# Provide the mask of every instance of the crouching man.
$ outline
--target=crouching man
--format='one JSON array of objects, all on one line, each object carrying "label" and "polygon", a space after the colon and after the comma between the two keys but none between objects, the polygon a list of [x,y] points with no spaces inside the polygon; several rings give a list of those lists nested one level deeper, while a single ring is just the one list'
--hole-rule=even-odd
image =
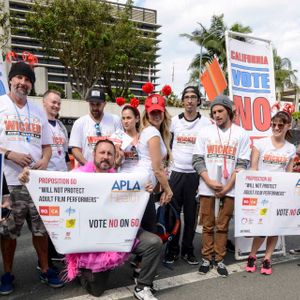
[{"label": "crouching man", "polygon": [[[109,275],[109,270],[122,264],[128,257],[129,253],[119,252],[93,252],[91,253],[86,253],[70,254],[66,255],[68,268],[70,268],[75,264],[69,262],[76,260],[76,264],[81,266],[80,272],[81,276],[80,281],[83,287],[91,294],[98,297],[105,291],[105,284]],[[142,257],[141,270],[137,280],[137,284],[134,289],[134,296],[138,299],[158,299],[153,296],[153,282],[160,260],[160,256],[162,245],[161,239],[156,235],[139,228],[137,235],[139,242],[135,247],[132,253],[136,254]],[[75,170],[76,172],[99,173],[115,173],[114,167],[116,158],[116,149],[113,143],[107,139],[97,141],[93,154],[94,162],[89,162]],[[20,181],[24,182],[28,182],[28,170],[24,170],[19,177]],[[107,268],[102,268],[104,264]]]}]

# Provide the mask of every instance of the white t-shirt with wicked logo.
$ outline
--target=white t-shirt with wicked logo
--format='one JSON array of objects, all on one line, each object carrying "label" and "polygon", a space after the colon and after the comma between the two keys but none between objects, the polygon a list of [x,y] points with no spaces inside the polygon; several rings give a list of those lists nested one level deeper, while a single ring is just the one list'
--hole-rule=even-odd
[{"label": "white t-shirt with wicked logo", "polygon": [[[226,180],[223,175],[221,178],[221,182],[224,186],[228,182],[236,166],[237,159],[243,159],[250,160],[250,141],[247,132],[242,128],[232,123],[231,129],[229,128],[225,131],[218,129],[216,125],[211,125],[200,130],[196,143],[194,154],[196,154],[204,156],[206,166],[209,178],[217,180],[217,173],[218,165],[222,165],[222,175],[224,170],[224,156],[226,159],[226,165],[229,175]],[[214,196],[214,191],[208,187],[204,180],[200,180],[199,193],[201,195]],[[234,187],[225,195],[234,197]]]},{"label": "white t-shirt with wicked logo", "polygon": [[259,152],[258,170],[274,171],[281,172],[285,172],[287,167],[289,163],[294,157],[296,153],[296,149],[295,146],[287,141],[285,143],[281,148],[275,148],[272,142],[271,137],[263,138],[254,141],[254,146]]},{"label": "white t-shirt with wicked logo", "polygon": [[92,155],[96,142],[101,139],[106,139],[112,135],[117,129],[122,129],[121,121],[119,117],[115,115],[107,113],[104,113],[103,117],[99,125],[100,125],[99,129],[101,133],[101,136],[97,136],[97,130],[95,126],[97,123],[92,119],[90,115],[86,115],[82,117],[75,121],[73,126],[71,132],[69,143],[69,147],[76,147],[80,148],[85,159],[89,161],[93,161],[93,155]]},{"label": "white t-shirt with wicked logo", "polygon": [[[42,155],[42,145],[51,145],[52,142],[50,129],[46,115],[42,109],[41,109],[35,104],[29,101],[22,108],[18,108],[11,99],[6,95],[0,96],[0,147],[13,151],[26,154],[30,154],[35,162],[41,159]],[[8,185],[20,185],[18,177],[23,168],[9,160],[5,160],[4,171]]]},{"label": "white t-shirt with wicked logo", "polygon": [[187,173],[194,173],[195,171],[192,165],[192,157],[196,139],[200,129],[207,126],[212,124],[212,121],[205,117],[199,114],[197,118],[193,121],[189,121],[184,118],[184,113],[173,117],[170,130],[173,134],[172,152],[173,158],[173,162],[171,168],[172,171]]},{"label": "white t-shirt with wicked logo", "polygon": [[122,162],[122,164],[120,168],[120,172],[125,173],[131,173],[135,171],[135,167],[136,168],[139,161],[139,157],[137,149],[137,145],[131,144],[130,144],[125,148],[124,153],[124,158]]},{"label": "white t-shirt with wicked logo", "polygon": [[65,155],[68,150],[68,139],[65,133],[65,130],[61,127],[64,126],[60,124],[57,120],[54,127],[49,121],[49,125],[51,133],[52,143],[51,142],[52,155],[50,160],[48,166],[47,170],[56,171],[68,171],[67,166],[65,158]]}]

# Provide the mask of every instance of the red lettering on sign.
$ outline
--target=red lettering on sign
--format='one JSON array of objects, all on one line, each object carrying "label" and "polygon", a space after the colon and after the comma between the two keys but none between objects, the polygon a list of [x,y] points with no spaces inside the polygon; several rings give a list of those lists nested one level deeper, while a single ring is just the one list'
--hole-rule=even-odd
[{"label": "red lettering on sign", "polygon": [[269,102],[267,98],[262,97],[258,97],[251,103],[251,97],[246,97],[242,98],[242,96],[234,95],[234,102],[236,110],[236,119],[235,121],[237,125],[242,126],[246,130],[252,131],[254,128],[259,131],[263,132],[268,130],[270,128],[271,116],[271,107]]},{"label": "red lettering on sign", "polygon": [[270,128],[271,116],[271,109],[269,101],[265,98],[263,97],[259,97],[254,100],[253,105],[253,110],[254,122],[255,128],[259,131],[266,131]]},{"label": "red lettering on sign", "polygon": [[251,98],[249,97],[244,97],[244,103],[242,97],[240,96],[235,95],[234,98],[234,102],[236,110],[236,121],[237,125],[241,126],[246,130],[252,130],[252,123],[251,104]]}]

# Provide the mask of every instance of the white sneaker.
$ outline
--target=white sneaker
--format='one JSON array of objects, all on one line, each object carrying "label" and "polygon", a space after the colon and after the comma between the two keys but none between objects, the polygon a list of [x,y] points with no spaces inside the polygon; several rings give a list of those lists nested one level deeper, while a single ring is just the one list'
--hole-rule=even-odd
[{"label": "white sneaker", "polygon": [[300,255],[300,249],[298,248],[296,249],[291,249],[289,252],[290,254],[295,255]]},{"label": "white sneaker", "polygon": [[140,289],[136,287],[134,289],[134,294],[135,298],[142,300],[158,300],[153,294],[150,288],[151,287],[145,287],[142,289]]}]

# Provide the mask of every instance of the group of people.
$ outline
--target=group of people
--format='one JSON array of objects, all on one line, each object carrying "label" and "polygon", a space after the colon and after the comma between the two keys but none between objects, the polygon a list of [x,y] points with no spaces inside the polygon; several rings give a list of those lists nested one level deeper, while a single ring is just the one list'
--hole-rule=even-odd
[{"label": "group of people", "polygon": [[[180,257],[190,265],[200,264],[195,255],[193,243],[198,216],[203,227],[202,240],[202,258],[199,269],[199,274],[207,274],[214,265],[221,277],[228,277],[228,272],[224,261],[229,223],[234,209],[234,190],[236,174],[242,170],[291,171],[292,161],[295,154],[295,147],[286,140],[291,124],[291,116],[285,112],[278,112],[271,120],[272,136],[257,140],[251,150],[249,137],[245,130],[234,123],[234,111],[230,99],[225,95],[216,96],[210,107],[211,119],[201,115],[198,110],[201,100],[200,92],[196,86],[187,86],[182,93],[183,112],[171,118],[167,110],[165,98],[158,93],[150,94],[146,97],[144,110],[142,116],[135,105],[125,104],[121,110],[121,118],[105,111],[105,93],[100,88],[92,88],[86,99],[89,104],[89,113],[74,122],[69,141],[64,125],[57,119],[61,103],[59,91],[48,90],[43,97],[44,112],[27,98],[35,82],[35,76],[33,71],[24,61],[13,64],[9,73],[9,93],[0,97],[0,148],[5,157],[4,172],[10,195],[1,205],[12,209],[12,213],[8,217],[1,220],[1,246],[4,270],[4,274],[1,278],[0,294],[5,295],[13,292],[13,280],[12,269],[17,237],[26,219],[32,233],[34,246],[37,252],[40,269],[40,280],[53,287],[62,287],[63,283],[51,265],[47,252],[54,254],[55,250],[38,213],[26,188],[22,183],[28,181],[28,169],[64,171],[69,171],[68,147],[80,166],[74,171],[103,173],[124,172],[147,172],[149,176],[148,190],[150,194],[147,206],[137,235],[138,243],[133,247],[134,261],[136,268],[136,284],[133,295],[138,299],[156,299],[154,295],[153,281],[159,264],[162,250],[162,242],[156,234],[156,216],[155,199],[159,196],[160,206],[171,202],[179,214],[182,209],[184,214],[183,227],[167,245],[164,254],[165,263],[172,264]],[[128,254],[111,252],[110,264],[104,263],[108,256],[101,253],[68,254],[65,259],[68,268],[76,265],[81,284],[93,295],[100,295],[104,290],[103,281],[106,281],[110,270],[128,259]],[[272,274],[271,257],[278,237],[268,237],[266,253],[261,268],[262,274]],[[254,272],[256,268],[256,253],[266,237],[256,237],[253,242],[252,250],[247,261],[246,271]],[[110,136],[118,130],[123,130],[133,141],[123,150],[111,141]]]}]

